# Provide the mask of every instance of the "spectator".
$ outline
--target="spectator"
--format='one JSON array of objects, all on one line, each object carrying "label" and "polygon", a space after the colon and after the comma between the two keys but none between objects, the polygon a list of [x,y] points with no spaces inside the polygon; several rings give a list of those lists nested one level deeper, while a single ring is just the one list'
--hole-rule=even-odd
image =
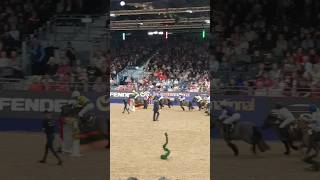
[{"label": "spectator", "polygon": [[0,52],[0,67],[2,68],[11,66],[10,65],[10,61],[7,56],[7,53],[5,51],[1,51],[3,52]]},{"label": "spectator", "polygon": [[72,45],[71,42],[68,42],[65,50],[65,55],[69,61],[69,65],[72,66],[76,65],[76,55],[75,50]]},{"label": "spectator", "polygon": [[36,76],[32,81],[32,84],[29,86],[28,91],[37,92],[41,92],[45,90],[45,88],[41,81],[41,77]]},{"label": "spectator", "polygon": [[96,92],[107,92],[107,88],[106,84],[101,77],[98,77],[94,85],[93,86],[93,90]]},{"label": "spectator", "polygon": [[48,61],[46,66],[45,68],[48,75],[53,76],[56,74],[57,74],[59,66],[57,61],[54,57],[50,57],[49,61]]},{"label": "spectator", "polygon": [[[290,5],[283,3],[274,4],[270,1],[266,1],[261,4],[254,1],[249,1],[241,0],[237,1],[227,0],[218,0],[215,7],[220,7],[215,17],[214,23],[217,27],[214,38],[215,45],[213,54],[221,63],[217,74],[221,74],[219,78],[224,81],[230,77],[241,75],[245,77],[244,84],[252,80],[255,80],[256,94],[265,95],[266,90],[277,91],[274,95],[280,95],[278,92],[283,96],[290,95],[309,95],[304,92],[302,87],[307,87],[317,89],[317,85],[319,81],[319,50],[320,45],[318,28],[319,24],[315,17],[318,17],[318,9],[317,2],[311,1],[298,3],[298,1],[290,1]],[[304,11],[310,7],[314,7],[314,11]],[[227,71],[221,72],[229,66],[232,67]],[[274,14],[282,18],[276,19]],[[253,73],[257,68],[258,74]],[[217,71],[213,67],[211,71]],[[308,83],[314,85],[309,87]],[[311,95],[315,95],[314,91]],[[250,71],[247,71],[249,67]]]}]

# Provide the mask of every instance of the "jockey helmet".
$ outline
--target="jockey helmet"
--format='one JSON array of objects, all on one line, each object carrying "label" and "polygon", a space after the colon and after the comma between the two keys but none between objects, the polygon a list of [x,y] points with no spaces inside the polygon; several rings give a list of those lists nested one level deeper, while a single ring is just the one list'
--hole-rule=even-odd
[{"label": "jockey helmet", "polygon": [[80,96],[80,92],[78,91],[73,91],[71,96],[73,97],[71,98],[76,98]]},{"label": "jockey helmet", "polygon": [[317,106],[314,104],[310,104],[308,108],[309,112],[311,112],[312,113],[317,111]]},{"label": "jockey helmet", "polygon": [[228,106],[228,104],[226,100],[222,100],[224,101],[220,102],[220,106],[223,107],[223,108]]}]

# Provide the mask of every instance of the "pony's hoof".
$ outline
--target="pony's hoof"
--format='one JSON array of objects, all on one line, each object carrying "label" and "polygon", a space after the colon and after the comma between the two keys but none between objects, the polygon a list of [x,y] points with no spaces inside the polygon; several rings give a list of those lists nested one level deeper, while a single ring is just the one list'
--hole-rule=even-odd
[{"label": "pony's hoof", "polygon": [[290,152],[284,152],[284,155],[290,155]]}]

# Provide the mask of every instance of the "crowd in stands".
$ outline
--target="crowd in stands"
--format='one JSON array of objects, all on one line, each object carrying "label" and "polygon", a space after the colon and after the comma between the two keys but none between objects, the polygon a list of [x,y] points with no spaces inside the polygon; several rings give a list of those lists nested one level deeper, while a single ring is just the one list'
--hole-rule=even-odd
[{"label": "crowd in stands", "polygon": [[69,42],[66,48],[61,55],[57,57],[53,56],[50,56],[48,61],[39,65],[41,70],[36,77],[34,75],[28,90],[37,92],[42,91],[49,91],[70,92],[76,89],[85,92],[89,91],[102,92],[106,92],[109,88],[107,85],[108,78],[109,69],[107,61],[107,53],[101,50],[97,50],[94,54],[91,60],[89,65],[80,65],[76,55],[76,51],[72,47],[72,46]]},{"label": "crowd in stands", "polygon": [[[91,64],[87,66],[78,62],[77,51],[69,41],[65,47],[57,47],[47,42],[40,41],[38,35],[39,28],[44,26],[55,14],[64,13],[80,12],[79,1],[69,0],[4,0],[0,2],[0,70],[0,78],[2,82],[1,87],[8,88],[6,82],[16,81],[12,79],[22,79],[17,82],[20,84],[19,88],[37,92],[54,90],[55,91],[68,92],[76,89],[85,91],[92,90],[103,92],[107,91],[107,77],[109,73],[107,70],[107,53],[102,49],[96,51],[90,60]],[[22,41],[27,41],[27,47],[28,57],[22,58]],[[59,51],[59,55],[56,55],[56,51]]]},{"label": "crowd in stands", "polygon": [[117,74],[123,70],[127,67],[131,67],[140,66],[149,58],[150,54],[151,54],[155,52],[157,47],[160,43],[159,39],[155,38],[146,38],[136,39],[134,38],[127,41],[116,41],[112,43],[111,56],[112,54],[111,75],[111,83],[114,84],[116,79]]},{"label": "crowd in stands", "polygon": [[[115,86],[117,90],[130,91],[133,89],[140,91],[154,91],[152,90],[175,92],[179,91],[198,92],[209,92],[210,84],[208,74],[208,42],[191,35],[192,36],[181,37],[172,37],[166,40],[161,36],[156,39],[152,39],[150,36],[148,40],[131,41],[125,42],[122,48],[116,48],[120,51],[114,54],[111,67],[112,74],[110,83]],[[136,62],[143,59],[146,63],[144,69],[146,75],[145,75],[138,79],[131,78],[130,76],[124,80],[122,84],[117,84],[116,79],[118,72],[129,66],[137,66],[142,65]]]},{"label": "crowd in stands", "polygon": [[263,96],[267,95],[274,96],[307,96],[312,97],[320,95],[320,33],[319,29],[320,11],[320,1],[278,0],[263,1],[255,0],[251,1],[243,0],[218,0],[216,3],[215,19],[214,20],[215,27],[213,37],[214,46],[210,56],[211,86],[211,92],[218,94],[239,94]]},{"label": "crowd in stands", "polygon": [[[0,77],[7,77],[16,78],[15,74],[16,70],[21,72],[21,68],[22,63],[20,58],[16,59],[17,53],[20,53],[21,43],[24,35],[32,33],[41,23],[41,22],[46,21],[51,12],[52,4],[48,1],[36,1],[9,0],[5,0],[0,2],[0,12],[1,10],[0,19],[0,49],[1,53],[0,68]],[[39,18],[39,15],[43,15],[43,18]]]},{"label": "crowd in stands", "polygon": [[[26,0],[28,1],[20,0],[4,0],[0,2],[0,47],[1,55],[4,60],[0,62],[1,65],[0,70],[0,77],[6,77],[17,78],[14,72],[18,71],[22,72],[22,63],[20,58],[19,61],[11,61],[11,59],[16,59],[17,54],[19,55],[21,52],[21,42],[28,36],[32,34],[40,27],[44,24],[56,13],[60,13],[72,11],[72,1],[68,0]],[[20,75],[17,77],[21,77]]]}]

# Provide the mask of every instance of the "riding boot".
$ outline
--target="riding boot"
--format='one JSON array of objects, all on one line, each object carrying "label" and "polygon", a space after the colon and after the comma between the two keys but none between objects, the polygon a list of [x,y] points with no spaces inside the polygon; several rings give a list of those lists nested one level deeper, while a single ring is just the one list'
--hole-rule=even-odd
[{"label": "riding boot", "polygon": [[230,139],[230,125],[224,125],[223,130],[225,134],[225,137],[228,139]]},{"label": "riding boot", "polygon": [[180,106],[183,110],[184,112],[185,110],[182,103],[180,103]]},{"label": "riding boot", "polygon": [[228,125],[228,138],[230,139],[231,138],[231,134],[233,130],[232,127],[232,125]]},{"label": "riding boot", "polygon": [[154,112],[153,117],[153,121],[156,121],[156,112]]},{"label": "riding boot", "polygon": [[281,136],[286,140],[290,137],[289,136],[288,128],[281,128],[280,131]]}]

